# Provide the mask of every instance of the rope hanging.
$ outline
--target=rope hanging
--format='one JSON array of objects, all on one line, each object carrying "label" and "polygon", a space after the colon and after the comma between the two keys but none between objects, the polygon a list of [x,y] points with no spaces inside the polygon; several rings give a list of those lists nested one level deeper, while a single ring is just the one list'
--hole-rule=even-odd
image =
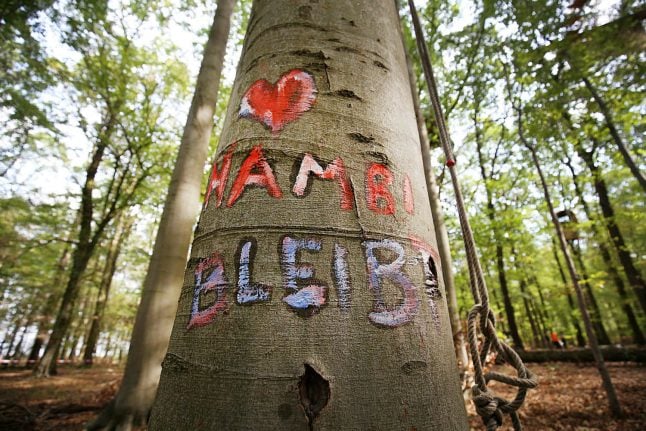
[{"label": "rope hanging", "polygon": [[[477,412],[481,417],[488,431],[494,431],[503,424],[503,414],[509,414],[515,430],[522,430],[517,410],[522,406],[528,389],[536,387],[537,382],[533,374],[526,368],[518,354],[509,346],[498,339],[495,329],[495,317],[489,305],[489,297],[482,269],[479,260],[472,231],[468,219],[455,168],[456,161],[451,147],[449,135],[440,103],[434,76],[422,30],[413,0],[408,0],[418,49],[441,143],[446,159],[446,165],[450,174],[455,195],[460,224],[466,251],[469,273],[470,285],[475,304],[468,313],[468,341],[470,353],[474,365],[475,383],[472,388],[472,396]],[[503,360],[515,368],[517,377],[500,373],[483,371],[483,364],[490,351],[497,352]],[[487,384],[490,380],[498,381],[518,388],[515,398],[510,401],[495,395],[488,389]],[[478,351],[477,338],[478,329],[483,335],[485,340]]]}]

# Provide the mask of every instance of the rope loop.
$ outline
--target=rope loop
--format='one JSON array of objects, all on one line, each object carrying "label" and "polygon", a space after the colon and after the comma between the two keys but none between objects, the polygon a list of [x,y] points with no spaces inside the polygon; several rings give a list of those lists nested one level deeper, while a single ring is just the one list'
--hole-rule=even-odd
[{"label": "rope loop", "polygon": [[[537,386],[536,378],[525,366],[517,353],[509,346],[498,338],[495,329],[495,319],[491,310],[481,304],[476,304],[470,310],[468,316],[468,342],[474,366],[475,380],[476,384],[472,388],[472,395],[476,410],[488,430],[494,431],[501,426],[504,413],[510,415],[513,427],[517,431],[522,429],[517,411],[522,405],[525,399],[527,390]],[[497,372],[490,372],[484,373],[484,365],[489,352],[494,352],[505,362],[512,366],[516,370],[517,376],[513,376]],[[497,381],[518,388],[516,395],[511,401],[494,395],[486,385],[491,381]],[[482,333],[484,340],[478,347],[478,332]]]},{"label": "rope loop", "polygon": [[499,407],[500,398],[493,396],[491,392],[487,390],[483,391],[475,384],[472,388],[472,399],[475,405],[476,411],[483,421],[488,430],[491,429],[496,430],[503,422],[503,415]]},{"label": "rope loop", "polygon": [[[480,264],[473,234],[469,223],[466,209],[459,184],[452,145],[442,110],[428,50],[413,0],[408,0],[418,48],[440,141],[444,152],[455,195],[456,205],[465,246],[471,291],[475,304],[468,313],[468,328],[467,337],[474,368],[474,376],[475,384],[472,389],[473,399],[477,413],[481,416],[488,431],[494,431],[502,424],[503,414],[509,414],[515,431],[522,429],[517,411],[523,403],[528,389],[536,387],[536,378],[527,369],[519,356],[510,346],[498,339],[495,326],[495,316],[489,305],[489,296],[482,268]],[[505,362],[516,369],[517,377],[494,372],[484,373],[482,368],[490,351],[494,352]],[[487,383],[492,380],[498,381],[518,388],[515,398],[511,401],[495,396],[487,389]],[[478,331],[484,337],[480,349],[478,345]]]}]

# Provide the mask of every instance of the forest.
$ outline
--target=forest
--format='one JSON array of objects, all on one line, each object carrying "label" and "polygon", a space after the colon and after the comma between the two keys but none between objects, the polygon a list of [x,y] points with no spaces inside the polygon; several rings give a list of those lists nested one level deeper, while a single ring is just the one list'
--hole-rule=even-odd
[{"label": "forest", "polygon": [[[646,424],[643,387],[646,346],[646,102],[646,4],[637,0],[428,0],[422,1],[236,0],[5,0],[0,7],[0,361],[0,428],[5,429],[151,429],[199,429],[184,411],[205,411],[215,399],[222,404],[200,422],[209,429],[308,429],[400,429],[465,429],[494,429],[527,420],[529,429],[639,429]],[[70,401],[66,406],[85,415],[75,423],[43,422],[56,409],[35,396],[58,379],[74,377],[78,385],[107,387],[84,409]],[[386,408],[372,422],[358,419],[342,402],[354,398],[357,405],[403,403],[409,411],[404,419]],[[540,392],[570,377],[589,383],[595,401],[577,401],[574,387]],[[268,423],[257,428],[245,419],[220,421],[221,412],[252,410]],[[430,427],[418,414],[444,416],[466,403],[467,414]],[[590,403],[602,411],[578,428],[576,410]],[[419,404],[410,397],[434,397],[447,392],[445,404]],[[487,395],[492,380],[496,390],[518,403]],[[273,379],[264,386],[250,381],[270,371]],[[513,375],[509,379],[483,373],[482,367]],[[282,400],[274,407],[257,400],[265,396]],[[17,400],[16,385],[31,387]],[[363,372],[350,363],[366,363]]]}]

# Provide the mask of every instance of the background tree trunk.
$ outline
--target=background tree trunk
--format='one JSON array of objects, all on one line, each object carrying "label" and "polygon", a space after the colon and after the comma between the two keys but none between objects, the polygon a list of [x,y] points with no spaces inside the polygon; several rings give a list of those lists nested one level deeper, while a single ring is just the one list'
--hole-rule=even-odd
[{"label": "background tree trunk", "polygon": [[593,176],[593,182],[608,233],[615,247],[619,260],[623,267],[629,282],[640,303],[642,310],[646,312],[646,284],[640,272],[636,267],[631,256],[631,251],[625,242],[621,231],[615,220],[615,212],[610,200],[606,184],[600,169],[596,164],[592,153],[584,150],[580,146],[577,150],[579,155],[584,161]]},{"label": "background tree trunk", "polygon": [[444,294],[438,287],[434,233],[427,196],[419,143],[395,1],[322,1],[260,0],[254,4],[223,133],[217,168],[221,174],[230,165],[225,205],[212,198],[206,207],[197,228],[169,348],[149,426],[151,430],[211,428],[268,430],[283,429],[431,429],[454,430],[467,428]]},{"label": "background tree trunk", "polygon": [[416,80],[409,53],[407,55],[407,67],[418,130],[421,147],[421,151],[429,202],[431,210],[441,265],[441,271],[443,283],[445,289],[455,351],[459,369],[463,380],[469,363],[464,331],[460,317],[457,299],[457,293],[453,273],[453,265],[447,230],[444,221],[444,216],[437,183],[431,159],[431,148],[423,114],[421,110],[416,85]]},{"label": "background tree trunk", "polygon": [[510,295],[505,266],[504,246],[502,237],[496,216],[495,206],[493,200],[493,194],[490,187],[491,175],[494,173],[487,174],[482,149],[482,142],[480,130],[478,126],[478,112],[476,103],[476,109],[473,115],[479,166],[482,179],[486,194],[487,202],[487,214],[493,234],[496,257],[496,266],[498,277],[499,286],[503,297],[503,301],[506,319],[509,327],[509,335],[511,336],[514,347],[519,350],[524,350],[524,345],[519,332],[516,320],[515,310]]},{"label": "background tree trunk", "polygon": [[95,179],[100,165],[109,142],[110,137],[115,127],[115,120],[113,115],[109,114],[102,129],[97,143],[94,149],[90,163],[86,169],[86,179],[81,191],[81,206],[79,210],[79,231],[76,245],[73,252],[70,272],[57,316],[44,353],[34,371],[35,375],[42,377],[56,374],[56,359],[59,355],[62,341],[69,329],[73,316],[72,312],[81,288],[81,279],[97,245],[102,231],[108,223],[97,226],[93,233],[93,222],[94,204],[92,195],[95,188]]},{"label": "background tree trunk", "polygon": [[101,324],[109,296],[110,289],[117,266],[117,262],[119,257],[124,240],[129,234],[133,222],[133,218],[124,214],[119,219],[115,233],[108,247],[103,269],[97,297],[94,308],[84,349],[83,360],[84,364],[88,365],[92,365],[94,359],[94,355],[101,330]]},{"label": "background tree trunk", "polygon": [[609,275],[616,287],[621,303],[621,307],[626,316],[635,343],[641,345],[646,344],[646,339],[640,327],[636,316],[631,305],[623,280],[614,262],[613,261],[604,236],[597,226],[597,221],[595,216],[590,209],[585,199],[575,171],[570,159],[564,161],[571,173],[573,183],[577,197],[581,203],[587,218],[591,223],[591,228],[592,234],[597,244],[598,249],[605,267]]},{"label": "background tree trunk", "polygon": [[593,327],[599,344],[604,345],[610,344],[610,340],[606,330],[598,303],[598,302],[590,284],[590,277],[587,269],[582,259],[580,248],[571,243],[569,245],[571,248],[576,262],[579,266],[580,273],[582,277],[579,281],[583,288]]},{"label": "background tree trunk", "polygon": [[585,302],[583,292],[579,284],[579,278],[564,235],[555,213],[546,181],[542,172],[539,161],[534,148],[523,137],[522,132],[521,111],[519,107],[518,111],[519,121],[519,136],[524,145],[530,152],[539,176],[545,199],[549,209],[551,219],[561,246],[577,297],[578,304],[582,315],[590,347],[598,369],[608,399],[610,412],[616,418],[621,417],[622,413],[621,407],[613,384],[609,373],[606,366],[595,335],[590,317]]},{"label": "background tree trunk", "polygon": [[555,239],[551,237],[553,255],[564,287],[568,303],[570,310],[569,314],[576,332],[577,347],[584,347],[586,343],[580,324],[575,314],[576,310],[576,306],[569,287],[565,273],[558,255],[557,246]]},{"label": "background tree trunk", "polygon": [[579,72],[582,80],[585,86],[588,90],[597,104],[604,118],[611,136],[630,171],[640,185],[643,191],[646,192],[646,176],[642,173],[630,154],[627,147],[623,141],[616,126],[610,109],[590,80],[583,74]]},{"label": "background tree trunk", "polygon": [[138,425],[146,422],[153,402],[161,370],[161,362],[166,351],[175,313],[193,226],[198,209],[202,175],[208,152],[208,143],[211,135],[221,73],[235,0],[218,0],[217,8],[206,46],[190,110],[188,116],[160,223],[135,322],[123,380],[118,392],[110,404],[88,428],[92,430],[107,429],[129,429],[132,424]]}]

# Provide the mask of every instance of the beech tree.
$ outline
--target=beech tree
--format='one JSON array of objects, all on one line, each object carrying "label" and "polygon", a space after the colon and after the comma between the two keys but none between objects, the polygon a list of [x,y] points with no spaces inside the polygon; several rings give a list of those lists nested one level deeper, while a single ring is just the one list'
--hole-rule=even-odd
[{"label": "beech tree", "polygon": [[115,397],[102,412],[87,428],[94,430],[128,429],[146,422],[154,397],[160,372],[160,364],[166,350],[182,276],[199,201],[201,179],[208,152],[208,146],[212,130],[221,74],[234,4],[234,0],[219,0],[205,49],[201,67],[173,173],[147,273],[134,327],[123,381]]},{"label": "beech tree", "polygon": [[414,111],[395,2],[389,0],[373,1],[303,2],[296,6],[291,0],[259,0],[254,3],[228,111],[195,236],[149,427],[153,430],[178,429],[451,429],[467,429],[441,277]]}]

